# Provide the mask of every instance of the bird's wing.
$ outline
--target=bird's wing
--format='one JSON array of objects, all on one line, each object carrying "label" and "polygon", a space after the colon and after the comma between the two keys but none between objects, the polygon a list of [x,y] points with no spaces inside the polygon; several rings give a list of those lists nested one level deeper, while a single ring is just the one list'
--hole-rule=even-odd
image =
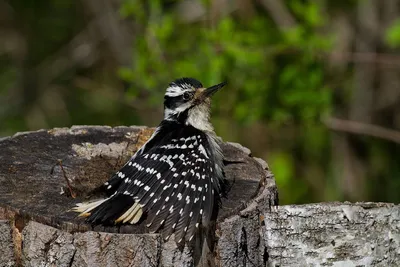
[{"label": "bird's wing", "polygon": [[184,126],[172,132],[169,128],[165,131],[160,130],[154,138],[155,142],[127,162],[123,168],[113,176],[113,179],[119,179],[118,188],[109,198],[90,210],[88,221],[94,223],[105,223],[126,222],[135,223],[139,220],[143,213],[147,214],[147,224],[152,232],[162,229],[163,238],[168,238],[173,232],[178,243],[191,240],[200,224],[207,225],[213,212],[215,199],[219,197],[219,179],[216,175],[212,152],[207,135],[191,126]]},{"label": "bird's wing", "polygon": [[162,229],[163,237],[168,238],[173,232],[178,243],[184,240],[190,241],[200,224],[206,225],[210,220],[213,211],[215,199],[220,194],[213,189],[218,187],[219,180],[215,175],[210,145],[206,134],[192,127],[185,127],[178,132],[174,132],[168,140],[163,140],[158,146],[154,146],[126,165],[132,168],[131,172],[127,171],[123,177],[125,183],[118,188],[119,194],[125,194],[130,196],[143,207],[143,211],[147,213],[147,224],[152,232]]}]

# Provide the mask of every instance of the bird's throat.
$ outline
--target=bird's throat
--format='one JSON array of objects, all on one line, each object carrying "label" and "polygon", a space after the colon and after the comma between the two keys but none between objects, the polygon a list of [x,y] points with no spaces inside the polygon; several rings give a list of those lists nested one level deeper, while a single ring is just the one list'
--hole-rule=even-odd
[{"label": "bird's throat", "polygon": [[188,111],[186,122],[187,125],[190,125],[202,131],[211,132],[215,131],[210,121],[210,107],[209,103],[206,102],[199,105],[197,105],[192,108]]}]

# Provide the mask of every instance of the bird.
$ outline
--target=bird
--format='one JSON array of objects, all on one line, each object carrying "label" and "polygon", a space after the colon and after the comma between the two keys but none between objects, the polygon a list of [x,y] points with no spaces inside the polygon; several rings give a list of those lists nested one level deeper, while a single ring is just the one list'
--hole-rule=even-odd
[{"label": "bird", "polygon": [[166,241],[174,234],[176,243],[190,242],[201,227],[206,228],[210,225],[214,212],[218,208],[224,188],[223,154],[221,148],[221,140],[216,134],[210,120],[211,97],[224,86],[225,82],[206,88],[197,80],[193,78],[179,78],[169,84],[164,95],[164,115],[163,119],[147,142],[130,158],[128,162],[107,181],[103,185],[107,194],[105,198],[91,202],[79,203],[72,210],[86,218],[87,223],[108,225],[123,224],[136,224],[144,218],[147,226],[151,232],[160,232]]}]

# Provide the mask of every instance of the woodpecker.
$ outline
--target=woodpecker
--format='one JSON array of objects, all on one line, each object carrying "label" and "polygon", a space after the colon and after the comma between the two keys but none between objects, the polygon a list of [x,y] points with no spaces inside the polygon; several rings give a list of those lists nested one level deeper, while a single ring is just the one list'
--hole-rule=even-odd
[{"label": "woodpecker", "polygon": [[205,227],[209,226],[213,213],[218,207],[224,184],[223,155],[219,144],[220,140],[216,135],[210,120],[211,96],[226,84],[222,83],[206,88],[197,80],[192,78],[180,78],[169,84],[164,97],[164,118],[148,141],[132,156],[128,162],[103,185],[108,197],[97,201],[86,203],[79,203],[73,210],[80,213],[90,224],[114,224],[121,223],[136,224],[146,216],[146,226],[153,232],[160,232],[166,241],[174,234],[176,243],[190,242],[200,227]]}]

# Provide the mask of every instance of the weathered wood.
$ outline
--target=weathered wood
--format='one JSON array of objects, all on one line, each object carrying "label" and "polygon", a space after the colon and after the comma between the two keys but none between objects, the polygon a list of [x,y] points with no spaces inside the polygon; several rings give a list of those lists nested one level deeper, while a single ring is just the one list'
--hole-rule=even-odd
[{"label": "weathered wood", "polygon": [[[89,192],[108,179],[111,173],[119,168],[143,143],[152,134],[152,129],[141,127],[73,127],[62,129],[18,134],[0,141],[0,262],[0,266],[170,266],[356,266],[397,266],[400,261],[400,205],[369,203],[329,203],[283,206],[276,207],[277,197],[275,182],[264,161],[250,156],[250,151],[237,144],[225,144],[223,148],[227,163],[226,174],[232,185],[231,191],[223,202],[216,229],[213,251],[207,253],[206,248],[202,252],[207,257],[199,257],[199,250],[178,249],[173,240],[164,243],[158,234],[148,234],[145,226],[103,227],[92,228],[74,214],[67,211],[76,203],[87,197]],[[74,199],[70,196],[64,175],[69,179],[73,192],[78,196]],[[58,163],[61,158],[64,172]]]},{"label": "weathered wood", "polygon": [[9,221],[1,220],[0,221],[0,266],[15,266],[14,249],[12,235],[12,229]]},{"label": "weathered wood", "polygon": [[381,203],[319,203],[316,204],[279,206],[266,213],[260,213],[256,211],[257,205],[251,206],[245,211],[220,223],[221,232],[223,233],[218,242],[218,247],[223,248],[220,253],[220,266],[343,266],[347,267],[366,266],[400,266],[400,205]]},{"label": "weathered wood", "polygon": [[279,207],[277,212],[265,216],[265,227],[263,237],[268,253],[268,261],[273,264],[278,264],[282,266],[319,266],[400,266],[400,205],[381,203],[331,203],[329,204],[319,204],[295,205]]}]

